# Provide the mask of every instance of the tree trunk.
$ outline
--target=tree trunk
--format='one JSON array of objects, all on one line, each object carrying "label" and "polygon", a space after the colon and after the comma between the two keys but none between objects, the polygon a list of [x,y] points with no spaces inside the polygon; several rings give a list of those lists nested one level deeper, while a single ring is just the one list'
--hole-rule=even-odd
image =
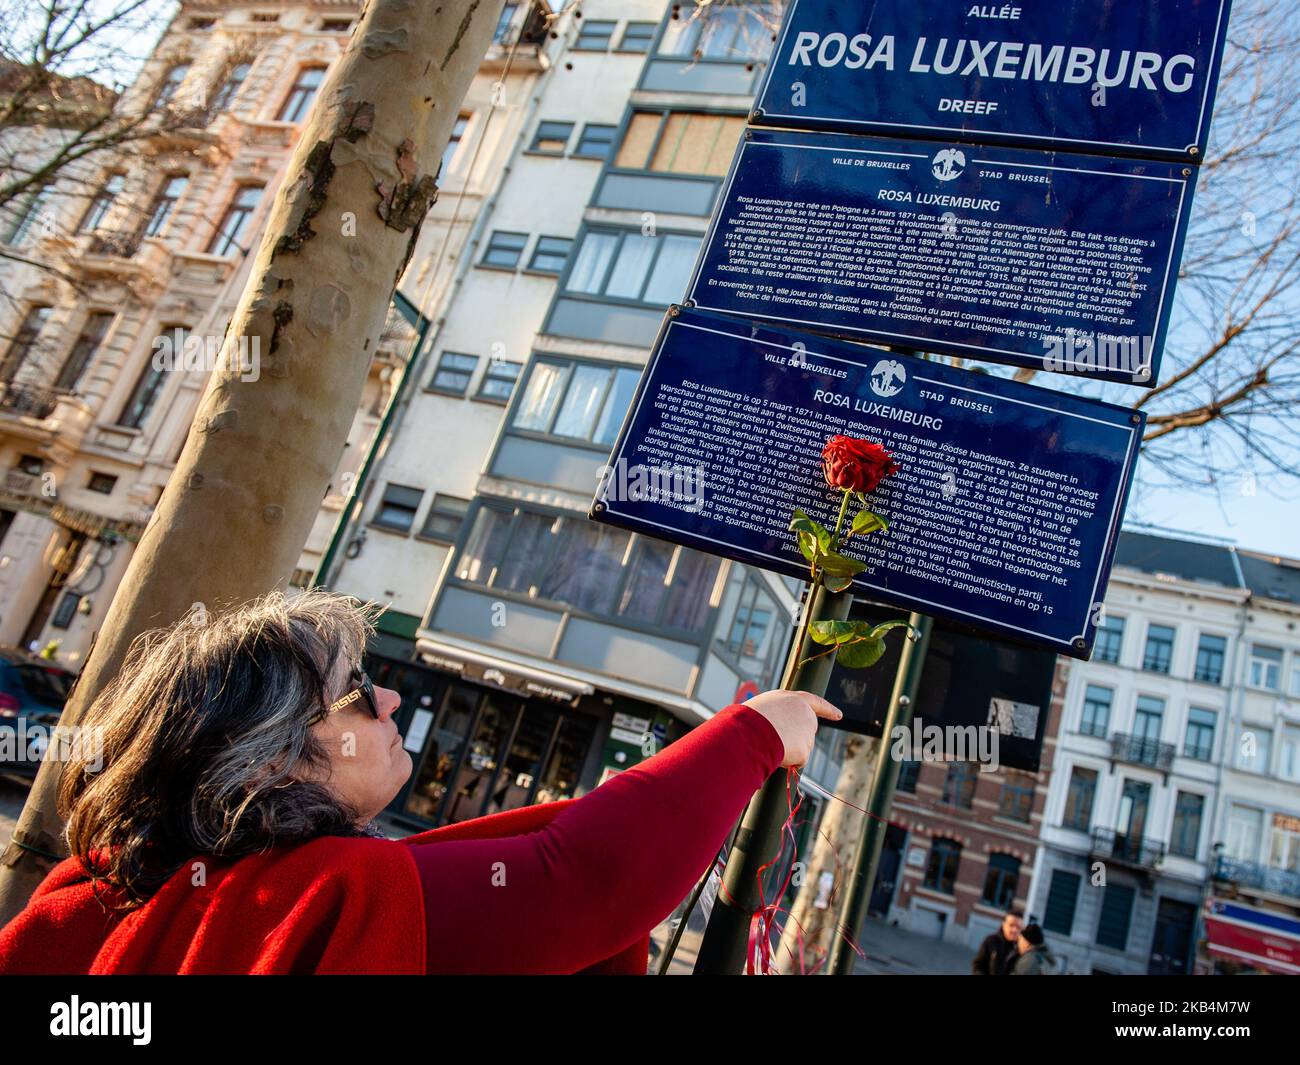
[{"label": "tree trunk", "polygon": [[[786,923],[775,959],[782,972],[789,974],[814,973],[824,975],[832,945],[837,935],[836,928],[861,834],[864,814],[840,801],[831,801],[826,808],[809,857],[799,856],[806,863],[799,891]],[[835,795],[858,807],[865,808],[873,776],[877,739],[852,733],[846,742],[842,766],[833,789]],[[830,891],[826,890],[822,878],[830,873]]]},{"label": "tree trunk", "polygon": [[[393,289],[415,245],[420,226],[436,192],[435,176],[464,96],[490,43],[504,0],[370,0],[347,51],[323,87],[279,190],[243,295],[227,330],[220,365],[213,372],[178,463],[124,576],[62,719],[72,726],[119,668],[132,641],[148,628],[175,622],[196,606],[216,613],[288,583],[345,445]],[[42,766],[0,865],[0,925],[15,916],[65,847],[55,802],[59,764],[48,759]],[[240,369],[237,351],[240,338],[260,355],[258,374]]]}]

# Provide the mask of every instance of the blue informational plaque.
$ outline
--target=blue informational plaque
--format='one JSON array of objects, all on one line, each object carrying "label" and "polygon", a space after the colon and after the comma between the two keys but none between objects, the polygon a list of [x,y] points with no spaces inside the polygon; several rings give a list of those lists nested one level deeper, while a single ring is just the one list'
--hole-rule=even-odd
[{"label": "blue informational plaque", "polygon": [[787,131],[749,130],[739,145],[686,296],[699,308],[757,317],[835,335],[1146,386],[1155,386],[1194,187],[1194,168],[1179,164],[930,142]]},{"label": "blue informational plaque", "polygon": [[853,586],[868,598],[949,618],[1076,657],[1089,655],[1145,421],[1140,412],[865,346],[686,308],[671,308],[593,501],[592,518],[805,580],[809,570],[788,527],[795,506],[832,528],[841,494],[826,487],[821,470],[821,449],[837,433],[884,444],[902,468],[870,497],[870,507],[890,522],[889,531],[849,541],[844,552],[869,564]]},{"label": "blue informational plaque", "polygon": [[1229,0],[1034,0],[996,5],[957,0],[874,0],[870,4],[837,0],[792,0],[757,100],[754,123],[787,127],[988,142],[1193,161],[1203,159],[1229,14]]}]

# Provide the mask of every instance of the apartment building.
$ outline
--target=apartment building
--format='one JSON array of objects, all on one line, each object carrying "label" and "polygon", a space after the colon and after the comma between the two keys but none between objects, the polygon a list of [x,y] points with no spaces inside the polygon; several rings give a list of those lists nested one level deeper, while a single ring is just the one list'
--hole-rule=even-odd
[{"label": "apartment building", "polygon": [[1228,967],[1272,970],[1259,930],[1242,934],[1258,955],[1236,943],[1236,960],[1220,951],[1222,932],[1210,917],[1222,899],[1236,900],[1243,923],[1270,921],[1254,913],[1273,909],[1284,923],[1298,914],[1300,881],[1293,834],[1300,798],[1296,616],[1297,562],[1237,550],[1231,546],[1126,531],[1121,537],[1093,659],[1069,667],[1030,910],[1042,922],[1052,948],[1072,972],[1178,974]]},{"label": "apartment building", "polygon": [[[78,667],[181,449],[218,346],[247,278],[249,257],[318,89],[350,38],[360,11],[359,3],[184,0],[131,87],[109,106],[149,114],[152,134],[110,157],[98,152],[63,169],[55,180],[12,201],[0,219],[5,302],[0,307],[0,643],[50,649],[66,666]],[[507,3],[495,39],[466,102],[477,113],[493,115],[492,127],[468,115],[458,124],[444,160],[444,196],[424,229],[409,276],[412,291],[435,292],[452,268],[494,166],[545,60],[538,43],[547,39],[546,5]],[[378,345],[343,460],[295,580],[308,580],[426,322],[399,293]],[[61,135],[43,127],[15,127],[0,133],[8,157]],[[202,343],[196,357],[179,357],[194,337]]]},{"label": "apartment building", "polygon": [[399,721],[417,768],[389,813],[417,825],[454,821],[586,790],[730,703],[744,686],[774,684],[789,640],[800,585],[700,553],[591,523],[585,514],[667,305],[681,297],[771,45],[776,20],[764,4],[703,8],[654,0],[589,0],[558,23],[554,52],[496,188],[487,194],[446,301],[417,306],[432,321],[423,362],[323,573],[329,586],[392,605],[372,649],[372,675],[404,693]]}]

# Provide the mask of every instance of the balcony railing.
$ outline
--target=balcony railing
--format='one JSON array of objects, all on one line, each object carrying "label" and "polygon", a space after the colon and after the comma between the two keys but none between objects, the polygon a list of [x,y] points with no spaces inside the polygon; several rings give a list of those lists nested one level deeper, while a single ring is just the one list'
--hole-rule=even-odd
[{"label": "balcony railing", "polygon": [[1144,869],[1152,869],[1163,861],[1166,851],[1165,844],[1148,841],[1138,837],[1119,833],[1112,829],[1098,828],[1092,832],[1092,854]]},{"label": "balcony railing", "polygon": [[1217,858],[1214,868],[1213,879],[1232,883],[1240,887],[1252,887],[1274,894],[1300,899],[1300,872],[1266,866],[1221,855]]},{"label": "balcony railing", "polygon": [[54,411],[61,393],[46,388],[23,385],[10,382],[2,386],[3,390],[0,394],[0,411],[38,419],[48,418]]},{"label": "balcony railing", "polygon": [[1173,745],[1155,740],[1123,733],[1114,733],[1111,738],[1111,756],[1113,760],[1151,767],[1167,773],[1171,767],[1175,749]]}]

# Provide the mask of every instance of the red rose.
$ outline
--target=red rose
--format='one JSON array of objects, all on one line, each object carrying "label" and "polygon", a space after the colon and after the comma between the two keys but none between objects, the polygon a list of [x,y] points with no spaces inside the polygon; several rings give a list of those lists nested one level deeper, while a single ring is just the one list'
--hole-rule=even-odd
[{"label": "red rose", "polygon": [[836,435],[827,442],[822,454],[824,477],[832,488],[856,492],[873,492],[882,480],[899,469],[892,457],[881,445],[866,440]]}]

